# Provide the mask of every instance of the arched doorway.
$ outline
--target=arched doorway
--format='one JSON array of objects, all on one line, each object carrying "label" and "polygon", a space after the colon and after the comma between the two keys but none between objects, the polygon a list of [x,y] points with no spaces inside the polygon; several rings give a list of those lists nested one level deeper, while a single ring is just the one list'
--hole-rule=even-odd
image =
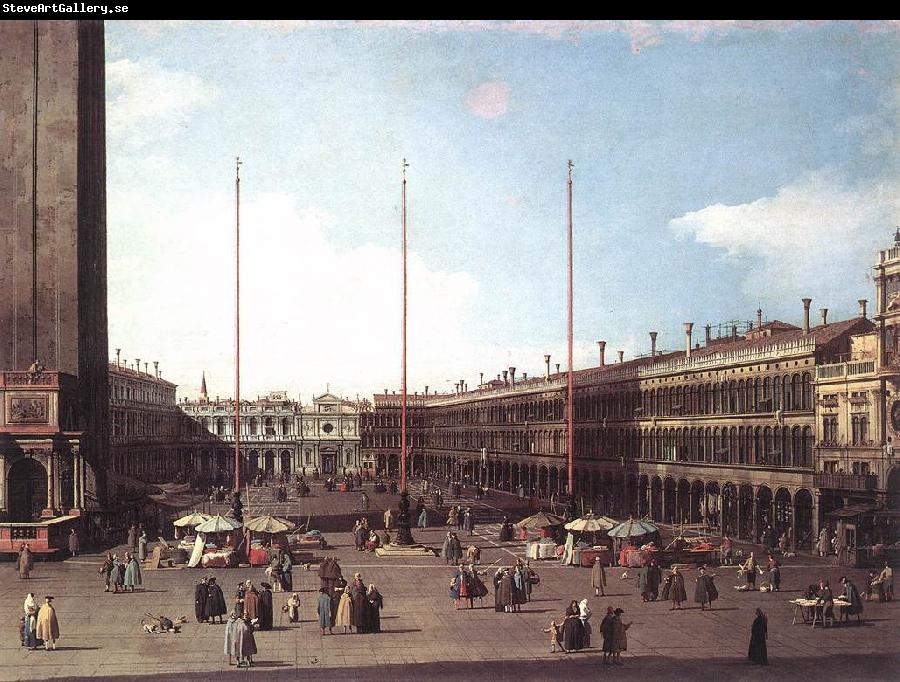
[{"label": "arched doorway", "polygon": [[738,521],[737,508],[737,490],[733,484],[728,483],[723,486],[721,500],[721,531],[723,535],[737,536],[737,525]]},{"label": "arched doorway", "polygon": [[677,518],[676,501],[676,483],[672,478],[667,477],[664,482],[664,507],[663,522],[675,523]]},{"label": "arched doorway", "polygon": [[738,536],[744,539],[751,539],[753,532],[753,487],[747,484],[742,484],[739,489],[739,501]]},{"label": "arched doorway", "polygon": [[721,523],[721,497],[718,483],[713,481],[706,483],[704,507],[704,522],[708,528],[716,528],[720,529]]},{"label": "arched doorway", "polygon": [[270,450],[264,453],[264,470],[267,477],[273,476],[275,471],[275,453]]},{"label": "arched doorway", "polygon": [[887,508],[893,510],[900,510],[900,466],[894,466],[889,473],[887,479],[888,483],[887,488]]},{"label": "arched doorway", "polygon": [[27,458],[17,461],[10,467],[8,475],[9,507],[9,517],[11,522],[27,522],[39,519],[42,511],[47,507],[47,473],[45,467],[39,461],[32,458]]},{"label": "arched doorway", "polygon": [[793,506],[790,492],[785,488],[779,488],[776,493],[774,503],[774,527],[776,540],[786,533],[790,534],[789,532],[792,527]]},{"label": "arched doorway", "polygon": [[[393,477],[398,477],[400,472],[399,459],[399,454],[390,454],[388,461],[388,476]],[[326,459],[327,455],[323,453],[323,469],[326,462],[330,460],[332,469],[331,471],[325,470],[325,473],[333,473],[333,453],[330,459]]]},{"label": "arched doorway", "polygon": [[765,530],[773,522],[771,511],[773,500],[773,496],[771,490],[766,486],[760,486],[757,491],[757,512],[755,522],[754,542],[762,542]]},{"label": "arched doorway", "polygon": [[[811,549],[815,539],[814,535],[813,520],[813,500],[812,495],[808,489],[800,489],[795,493],[794,500],[795,534],[794,545],[795,549]],[[900,485],[900,480],[896,482]]]},{"label": "arched doorway", "polygon": [[690,498],[691,488],[689,482],[684,479],[680,479],[677,484],[676,492],[677,504],[675,523],[690,523]]},{"label": "arched doorway", "polygon": [[703,482],[698,480],[691,483],[690,494],[689,521],[692,524],[699,524],[703,516],[702,511],[705,487]]},{"label": "arched doorway", "polygon": [[291,452],[287,450],[283,450],[280,454],[280,470],[282,474],[287,475],[291,474]]},{"label": "arched doorway", "polygon": [[663,521],[663,488],[661,479],[657,476],[654,476],[651,481],[650,506],[650,517],[655,521]]}]

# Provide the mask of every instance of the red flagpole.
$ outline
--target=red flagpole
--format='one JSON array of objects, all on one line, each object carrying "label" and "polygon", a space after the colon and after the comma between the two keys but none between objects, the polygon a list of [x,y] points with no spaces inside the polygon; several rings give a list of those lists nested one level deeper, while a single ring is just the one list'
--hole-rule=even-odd
[{"label": "red flagpole", "polygon": [[401,352],[402,356],[401,365],[401,448],[400,461],[401,473],[400,490],[404,493],[407,489],[407,472],[406,468],[407,446],[407,350],[406,346],[407,340],[407,244],[406,169],[409,165],[404,157],[402,168],[402,319]]},{"label": "red flagpole", "polygon": [[234,492],[240,492],[240,184],[239,169],[241,162],[238,156],[235,168],[236,172],[235,187],[236,193],[235,270],[236,281],[235,294],[235,420],[234,424],[235,438],[234,467]]},{"label": "red flagpole", "polygon": [[570,497],[574,495],[573,479],[574,473],[574,442],[573,419],[573,258],[572,215],[572,178],[573,162],[568,160],[568,181],[567,185],[568,197],[568,229],[567,233],[568,251],[568,369],[567,392],[567,441],[568,463],[568,493]]}]

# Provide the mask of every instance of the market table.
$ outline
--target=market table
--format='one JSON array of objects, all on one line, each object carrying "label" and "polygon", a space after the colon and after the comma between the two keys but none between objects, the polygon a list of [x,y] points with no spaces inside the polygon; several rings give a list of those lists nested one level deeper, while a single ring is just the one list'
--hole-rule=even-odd
[{"label": "market table", "polygon": [[557,546],[553,543],[532,542],[528,544],[526,552],[527,558],[536,560],[545,559],[555,559],[557,555]]},{"label": "market table", "polygon": [[[824,625],[824,616],[823,611],[824,603],[817,599],[813,599],[797,598],[789,601],[793,606],[793,614],[792,625],[796,624],[797,615],[800,614],[804,623],[811,623],[813,627],[821,620]],[[839,598],[835,598],[833,602],[835,607],[844,608],[850,606],[850,603]]]}]

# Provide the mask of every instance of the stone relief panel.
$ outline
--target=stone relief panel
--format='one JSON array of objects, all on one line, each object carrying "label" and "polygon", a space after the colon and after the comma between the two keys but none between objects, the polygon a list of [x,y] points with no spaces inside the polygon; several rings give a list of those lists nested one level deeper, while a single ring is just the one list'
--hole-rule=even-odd
[{"label": "stone relief panel", "polygon": [[40,396],[8,396],[7,409],[7,423],[12,424],[49,424],[49,398],[45,395]]}]

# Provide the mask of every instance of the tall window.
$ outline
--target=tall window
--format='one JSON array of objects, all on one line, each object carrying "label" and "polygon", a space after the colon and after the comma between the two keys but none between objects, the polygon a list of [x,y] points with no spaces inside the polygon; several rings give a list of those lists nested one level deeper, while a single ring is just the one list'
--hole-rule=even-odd
[{"label": "tall window", "polygon": [[838,434],[838,419],[836,415],[825,415],[823,418],[823,443],[833,444],[837,442]]}]

